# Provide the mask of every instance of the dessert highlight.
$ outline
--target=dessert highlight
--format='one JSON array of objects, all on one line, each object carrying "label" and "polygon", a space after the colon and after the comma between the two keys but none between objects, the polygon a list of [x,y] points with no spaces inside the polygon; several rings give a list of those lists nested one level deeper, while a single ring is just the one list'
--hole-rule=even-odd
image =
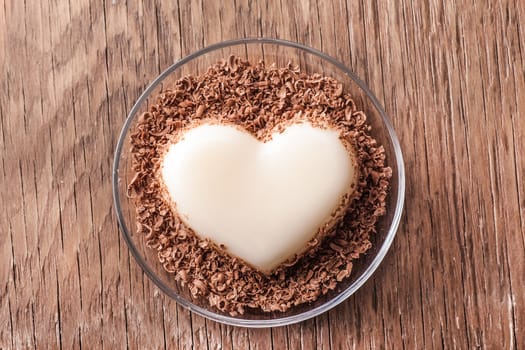
[{"label": "dessert highlight", "polygon": [[370,135],[371,127],[367,124],[365,115],[337,80],[317,74],[306,74],[291,64],[281,68],[259,61],[257,65],[233,56],[212,66],[202,75],[184,77],[160,94],[155,102],[139,118],[131,133],[132,165],[135,175],[128,186],[128,194],[136,205],[137,231],[144,236],[148,246],[157,251],[159,261],[180,285],[188,289],[194,298],[203,298],[214,308],[234,316],[245,313],[247,309],[284,312],[295,306],[313,301],[332,290],[351,274],[353,261],[370,248],[377,219],[384,214],[391,169],[386,165],[384,149]]}]

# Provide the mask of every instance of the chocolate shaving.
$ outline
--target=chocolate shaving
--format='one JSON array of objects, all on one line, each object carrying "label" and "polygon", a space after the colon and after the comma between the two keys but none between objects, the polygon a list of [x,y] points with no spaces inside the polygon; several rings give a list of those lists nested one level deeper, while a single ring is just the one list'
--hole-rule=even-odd
[{"label": "chocolate shaving", "polygon": [[[350,276],[352,269],[352,262],[371,247],[370,236],[375,233],[376,220],[387,211],[385,204],[392,171],[385,164],[385,150],[369,134],[371,128],[366,122],[366,114],[358,109],[352,97],[337,80],[317,74],[307,74],[290,64],[283,68],[267,66],[261,61],[254,65],[233,56],[210,67],[205,74],[198,76],[187,76],[177,81],[171,89],[163,91],[149,110],[141,115],[131,134],[132,165],[135,175],[128,186],[128,195],[136,203],[137,231],[143,235],[149,247],[156,250],[160,262],[181,286],[188,288],[193,298],[205,298],[212,307],[234,316],[245,313],[245,308],[284,312],[297,305],[313,302],[320,296],[336,288],[337,284]],[[158,173],[162,156],[169,144],[177,140],[182,132],[193,125],[207,120],[238,125],[263,141],[274,130],[282,130],[288,125],[298,120],[305,120],[319,126],[329,126],[340,131],[341,139],[351,145],[354,150],[359,173],[353,198],[336,227],[327,230],[326,237],[316,237],[310,241],[305,255],[288,260],[270,275],[265,275],[236,258],[226,254],[212,242],[200,238],[180,220],[163,198]]]}]

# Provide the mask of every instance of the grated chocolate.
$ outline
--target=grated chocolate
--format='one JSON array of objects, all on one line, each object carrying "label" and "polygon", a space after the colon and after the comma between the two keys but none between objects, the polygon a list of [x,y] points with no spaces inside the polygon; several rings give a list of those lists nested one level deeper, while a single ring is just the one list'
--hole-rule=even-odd
[{"label": "grated chocolate", "polygon": [[[193,297],[206,299],[211,306],[233,316],[245,313],[247,309],[257,309],[267,312],[279,311],[284,312],[297,305],[314,302],[320,296],[336,288],[337,284],[350,276],[354,260],[371,248],[370,236],[374,234],[376,220],[386,212],[386,201],[392,170],[385,163],[385,150],[370,134],[371,129],[364,112],[358,109],[352,97],[337,80],[317,74],[306,74],[290,63],[285,67],[268,66],[262,61],[252,65],[248,61],[233,56],[208,68],[205,74],[181,78],[170,88],[163,91],[145,113],[140,116],[131,133],[132,166],[135,174],[128,186],[128,195],[136,204],[137,232],[142,235],[150,248],[156,250],[160,262],[179,284],[188,289]],[[163,188],[158,175],[163,155],[169,145],[180,137],[183,131],[199,122],[210,121],[237,125],[263,141],[275,130],[283,130],[287,125],[299,121],[308,121],[315,125],[337,129],[343,142],[352,146],[359,173],[352,200],[348,202],[335,225],[311,241],[305,253],[284,263],[270,275],[266,275],[249,266],[241,260],[227,254],[212,242],[200,238],[178,218],[164,199]]]}]

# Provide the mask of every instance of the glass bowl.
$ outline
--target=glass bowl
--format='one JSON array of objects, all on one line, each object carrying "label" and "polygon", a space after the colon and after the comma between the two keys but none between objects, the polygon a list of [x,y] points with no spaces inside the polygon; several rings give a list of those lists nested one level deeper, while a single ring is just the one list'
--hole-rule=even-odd
[{"label": "glass bowl", "polygon": [[[113,190],[114,202],[119,224],[124,238],[137,262],[152,281],[165,293],[190,310],[207,318],[230,325],[250,327],[264,327],[288,325],[314,317],[334,307],[345,300],[366,282],[381,263],[393,240],[399,224],[403,207],[405,186],[404,166],[400,146],[392,126],[379,102],[366,85],[352,72],[341,63],[317,50],[292,42],[282,40],[263,38],[254,38],[221,42],[198,51],[182,59],[168,68],[149,85],[132,108],[122,129],[116,149],[113,167]],[[358,108],[364,111],[372,128],[371,135],[386,149],[386,162],[392,169],[391,187],[387,199],[387,213],[378,220],[376,227],[377,234],[371,235],[372,248],[358,259],[353,261],[353,268],[350,276],[338,284],[336,289],[320,297],[313,303],[296,306],[285,312],[264,313],[247,309],[245,314],[234,317],[224,314],[208,305],[206,300],[194,300],[187,289],[180,286],[169,273],[164,270],[154,250],[146,246],[143,235],[135,232],[135,208],[133,202],[126,196],[128,184],[134,175],[131,166],[129,133],[142,113],[146,111],[149,105],[165,87],[169,87],[177,80],[187,75],[196,75],[204,73],[208,67],[222,59],[226,59],[233,54],[254,63],[263,58],[267,64],[275,63],[279,66],[284,66],[290,61],[298,65],[302,71],[309,73],[318,73],[336,78],[344,85],[345,90],[351,93]]]}]

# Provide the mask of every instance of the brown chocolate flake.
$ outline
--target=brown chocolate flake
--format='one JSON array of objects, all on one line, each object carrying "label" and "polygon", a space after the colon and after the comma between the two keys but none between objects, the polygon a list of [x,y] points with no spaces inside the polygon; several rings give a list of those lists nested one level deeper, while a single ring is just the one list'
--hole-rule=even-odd
[{"label": "brown chocolate flake", "polygon": [[[129,184],[127,194],[136,203],[137,232],[143,235],[148,246],[157,251],[160,262],[180,285],[188,289],[194,298],[204,298],[212,307],[234,316],[247,312],[245,308],[284,312],[294,306],[315,301],[321,295],[327,293],[351,274],[352,262],[371,247],[370,236],[374,234],[376,221],[386,210],[385,203],[392,171],[385,164],[385,151],[369,134],[371,128],[367,123],[365,114],[357,108],[351,95],[345,92],[342,84],[334,79],[316,74],[308,75],[289,63],[286,67],[266,66],[263,61],[253,65],[232,55],[226,60],[213,65],[204,75],[183,77],[170,89],[163,92],[149,110],[141,115],[131,134],[131,147],[132,165],[135,175]],[[332,228],[326,226],[327,238],[316,237],[310,242],[307,254],[290,260],[268,277],[237,259],[225,254],[211,242],[198,238],[190,228],[185,226],[164,200],[157,174],[163,154],[170,143],[176,141],[184,130],[204,120],[236,124],[260,139],[267,137],[270,131],[280,130],[297,120],[305,120],[319,126],[328,125],[340,131],[341,139],[350,144],[354,150],[360,174],[350,206],[341,214],[340,224]]]}]

